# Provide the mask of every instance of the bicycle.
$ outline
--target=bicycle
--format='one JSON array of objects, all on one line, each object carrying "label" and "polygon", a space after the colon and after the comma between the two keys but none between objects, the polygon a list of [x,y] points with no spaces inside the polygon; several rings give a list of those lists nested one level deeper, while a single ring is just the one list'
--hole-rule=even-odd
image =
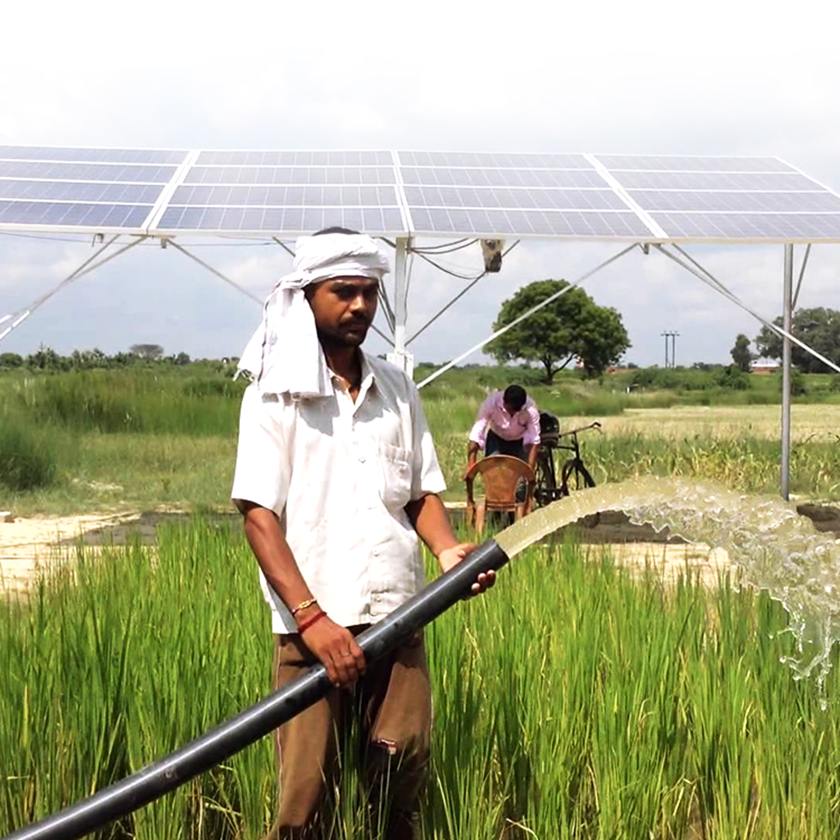
[{"label": "bicycle", "polygon": [[[591,429],[601,430],[601,424],[598,420],[586,426],[563,432],[559,432],[559,423],[553,415],[544,412],[540,414],[541,440],[535,471],[536,476],[534,498],[537,505],[542,506],[569,495],[572,491],[595,486],[595,481],[585,465],[581,456],[578,434]],[[559,473],[559,483],[555,466],[555,450],[567,450],[574,454],[562,463]],[[560,438],[570,437],[570,444],[561,443]]]}]

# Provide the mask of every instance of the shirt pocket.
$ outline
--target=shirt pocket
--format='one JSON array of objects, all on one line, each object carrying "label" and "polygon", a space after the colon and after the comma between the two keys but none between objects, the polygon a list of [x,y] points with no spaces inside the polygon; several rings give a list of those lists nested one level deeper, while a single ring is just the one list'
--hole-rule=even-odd
[{"label": "shirt pocket", "polygon": [[379,447],[380,496],[386,508],[393,511],[402,509],[410,501],[411,489],[411,451],[390,444],[382,443]]}]

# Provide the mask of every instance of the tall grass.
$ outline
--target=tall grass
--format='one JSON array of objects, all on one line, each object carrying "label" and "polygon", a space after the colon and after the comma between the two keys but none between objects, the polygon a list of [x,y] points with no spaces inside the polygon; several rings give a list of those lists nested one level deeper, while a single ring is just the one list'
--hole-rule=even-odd
[{"label": "tall grass", "polygon": [[69,427],[79,430],[110,433],[123,432],[188,433],[192,435],[226,434],[236,427],[238,416],[238,400],[245,383],[205,376],[193,377],[168,370],[100,371],[79,371],[25,378],[11,388],[18,402],[37,422]]},{"label": "tall grass", "polygon": [[[840,820],[840,706],[840,667],[830,672],[825,712],[813,683],[797,682],[779,660],[791,647],[779,608],[764,598],[723,585],[709,592],[687,577],[668,590],[652,575],[636,581],[604,558],[587,564],[575,545],[534,548],[516,559],[491,593],[450,610],[427,633],[435,706],[434,754],[430,786],[422,813],[425,837],[437,840],[498,838],[777,837],[834,839]],[[28,603],[4,602],[0,608],[0,654],[7,670],[0,687],[0,832],[6,832],[100,787],[180,745],[264,694],[270,682],[271,644],[267,613],[256,584],[254,563],[237,529],[200,520],[160,530],[157,546],[106,550],[101,558],[82,553],[75,580],[69,571],[41,584]],[[272,746],[268,738],[125,821],[112,836],[152,840],[259,837],[270,821],[274,789]],[[334,835],[347,839],[372,836],[359,830],[358,797],[349,789]]]},{"label": "tall grass", "polygon": [[[13,507],[20,513],[122,507],[145,508],[158,505],[226,506],[235,452],[240,393],[245,384],[206,369],[187,366],[37,374],[16,372],[0,374],[0,439],[5,451],[17,453],[14,469],[7,466],[8,482],[0,481],[3,507]],[[744,407],[725,410],[725,429],[716,429],[712,421],[705,422],[702,435],[680,431],[665,440],[658,434],[663,416],[631,415],[641,428],[639,435],[613,432],[587,436],[583,449],[598,481],[619,480],[636,474],[655,473],[713,478],[735,488],[750,491],[773,491],[778,485],[779,448],[763,431],[750,428],[751,420],[769,415],[765,409],[749,410],[748,403],[777,399],[774,389],[761,382],[751,390],[727,395],[727,403]],[[716,403],[720,396],[714,390],[660,391],[626,394],[608,382],[586,381],[564,372],[551,387],[534,382],[535,372],[501,368],[477,368],[451,371],[422,392],[423,403],[448,483],[450,498],[462,498],[468,432],[487,390],[517,379],[524,381],[540,407],[560,416],[566,428],[574,417],[610,418],[632,408],[667,408],[681,402]],[[827,499],[840,499],[834,436],[824,435],[794,444],[791,482],[792,492]],[[825,431],[831,420],[813,420],[815,406],[806,425]],[[731,429],[744,427],[736,440]]]},{"label": "tall grass", "polygon": [[56,475],[56,461],[54,449],[48,436],[32,429],[30,425],[6,411],[0,413],[0,486],[11,491],[24,492],[46,487],[53,483]]}]

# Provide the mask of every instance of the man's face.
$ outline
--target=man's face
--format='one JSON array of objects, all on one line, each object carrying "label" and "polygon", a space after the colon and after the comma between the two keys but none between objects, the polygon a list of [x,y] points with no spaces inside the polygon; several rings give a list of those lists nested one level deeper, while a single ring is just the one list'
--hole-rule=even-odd
[{"label": "man's face", "polygon": [[378,301],[378,281],[374,279],[354,277],[339,277],[323,281],[305,289],[306,296],[314,315],[316,326],[321,340],[334,345],[355,347],[362,344],[375,315]]}]

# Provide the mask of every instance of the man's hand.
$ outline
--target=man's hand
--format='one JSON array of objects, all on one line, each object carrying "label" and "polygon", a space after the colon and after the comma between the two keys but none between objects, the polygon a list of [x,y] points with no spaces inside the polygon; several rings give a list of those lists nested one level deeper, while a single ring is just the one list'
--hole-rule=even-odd
[{"label": "man's hand", "polygon": [[351,632],[325,616],[301,633],[301,638],[311,652],[325,667],[330,681],[337,687],[350,687],[365,673],[366,665],[364,655]]},{"label": "man's hand", "polygon": [[[473,543],[461,543],[441,551],[437,558],[443,573],[447,572],[463,560],[465,556],[478,547]],[[472,584],[469,597],[477,595],[494,585],[496,578],[495,570],[489,570],[478,574],[476,581]]]}]

